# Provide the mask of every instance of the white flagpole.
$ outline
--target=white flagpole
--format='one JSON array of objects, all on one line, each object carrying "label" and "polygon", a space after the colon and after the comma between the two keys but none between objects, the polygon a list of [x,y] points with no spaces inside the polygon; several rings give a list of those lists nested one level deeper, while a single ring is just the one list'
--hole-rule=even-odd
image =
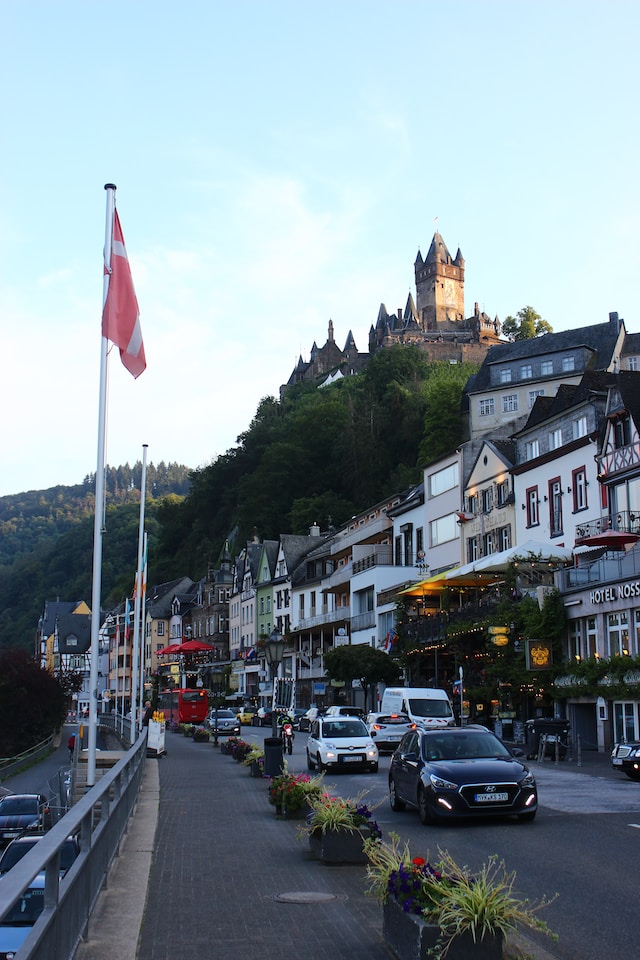
[{"label": "white flagpole", "polygon": [[[108,346],[107,338],[101,336],[97,459],[95,496],[95,505],[92,585],[90,667],[90,690],[87,777],[86,785],[88,789],[95,785],[97,733],[98,674],[99,658],[99,636],[101,613],[102,530],[104,507],[105,485],[105,467],[106,409]],[[105,184],[107,194],[104,256],[106,268],[110,269],[112,238],[116,188],[114,184]],[[103,282],[103,308],[107,295],[110,275],[105,271]]]},{"label": "white flagpole", "polygon": [[146,584],[147,568],[148,546],[148,535],[145,530],[144,535],[143,558],[142,581],[142,591],[140,615],[140,673],[139,696],[139,720],[140,729],[143,715],[144,673],[145,660],[144,657],[144,649],[146,599]]},{"label": "white flagpole", "polygon": [[137,697],[139,666],[141,609],[144,541],[144,523],[146,488],[146,462],[148,445],[143,443],[139,529],[138,548],[138,559],[134,616],[132,685],[131,690],[131,716],[130,741],[133,746],[137,737]]}]

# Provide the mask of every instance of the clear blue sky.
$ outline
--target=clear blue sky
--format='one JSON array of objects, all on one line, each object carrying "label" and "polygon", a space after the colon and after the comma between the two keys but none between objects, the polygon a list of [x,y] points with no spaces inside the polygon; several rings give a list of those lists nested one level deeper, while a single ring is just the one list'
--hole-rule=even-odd
[{"label": "clear blue sky", "polygon": [[616,309],[634,333],[638,325],[639,200],[638,53],[640,6],[637,2],[527,2],[343,0],[336,2],[88,2],[5,0],[2,6],[1,119],[0,292],[3,355],[0,495],[78,482],[96,466],[105,181],[118,184],[117,201],[140,307],[148,368],[135,382],[115,357],[111,365],[107,461],[113,465],[138,460],[147,442],[149,461],[178,461],[197,468],[225,452],[249,425],[261,397],[277,394],[299,357],[325,342],[330,317],[341,347],[351,329],[362,351],[382,301],[391,312],[407,302],[418,248],[425,255],[436,227],[454,255],[459,245],[466,260],[466,314],[475,304],[502,319],[530,303],[557,330],[603,322]]}]

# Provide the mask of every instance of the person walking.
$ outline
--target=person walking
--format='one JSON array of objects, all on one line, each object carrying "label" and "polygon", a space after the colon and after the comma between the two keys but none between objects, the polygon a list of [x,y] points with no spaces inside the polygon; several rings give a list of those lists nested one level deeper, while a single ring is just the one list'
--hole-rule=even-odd
[{"label": "person walking", "polygon": [[69,737],[68,741],[69,759],[71,763],[73,760],[75,745],[75,734],[73,732]]}]

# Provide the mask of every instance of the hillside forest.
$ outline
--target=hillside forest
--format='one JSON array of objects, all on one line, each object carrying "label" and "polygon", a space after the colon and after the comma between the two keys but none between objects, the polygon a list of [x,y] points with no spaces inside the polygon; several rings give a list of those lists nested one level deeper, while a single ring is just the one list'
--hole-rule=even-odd
[{"label": "hillside forest", "polygon": [[[186,575],[196,580],[218,561],[226,540],[234,556],[255,533],[260,539],[277,539],[281,533],[305,534],[314,522],[323,529],[336,528],[367,507],[420,481],[424,465],[458,445],[465,438],[461,407],[463,388],[476,366],[428,362],[414,346],[396,346],[375,355],[360,374],[340,380],[324,388],[308,382],[289,388],[282,399],[263,398],[248,429],[238,437],[235,446],[206,466],[194,471],[176,464],[148,466],[145,517],[149,543],[149,584],[160,583]],[[91,600],[94,477],[88,477],[76,487],[60,487],[0,498],[0,647],[19,646],[32,651],[37,627],[46,599]],[[133,590],[138,541],[140,466],[109,468],[107,480],[108,499],[103,540],[102,607],[106,610],[120,602]]]}]

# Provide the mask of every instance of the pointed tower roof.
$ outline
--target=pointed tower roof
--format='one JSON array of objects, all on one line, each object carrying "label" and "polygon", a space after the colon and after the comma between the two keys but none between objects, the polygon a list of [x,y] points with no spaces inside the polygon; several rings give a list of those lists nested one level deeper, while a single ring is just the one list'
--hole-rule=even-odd
[{"label": "pointed tower roof", "polygon": [[345,353],[352,351],[357,351],[355,340],[353,334],[351,330],[349,330],[343,351]]},{"label": "pointed tower roof", "polygon": [[437,231],[434,235],[427,255],[426,262],[432,262],[451,263],[452,259],[450,254],[442,237]]}]

